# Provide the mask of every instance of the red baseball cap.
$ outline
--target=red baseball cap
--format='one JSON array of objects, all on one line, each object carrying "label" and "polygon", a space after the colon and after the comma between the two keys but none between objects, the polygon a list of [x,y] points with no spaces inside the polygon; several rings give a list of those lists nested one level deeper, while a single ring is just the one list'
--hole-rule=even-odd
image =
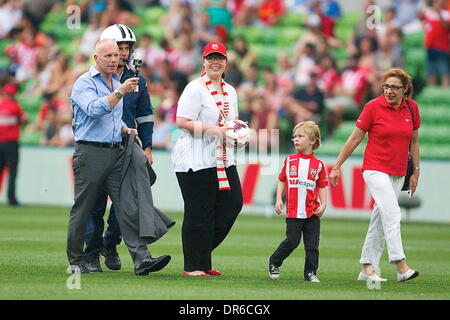
[{"label": "red baseball cap", "polygon": [[210,54],[213,53],[219,53],[227,57],[226,47],[221,43],[217,42],[211,42],[206,45],[203,52],[203,57],[205,57]]},{"label": "red baseball cap", "polygon": [[8,56],[12,56],[17,55],[17,50],[15,46],[10,44],[8,45],[7,45],[4,51],[4,53]]},{"label": "red baseball cap", "polygon": [[16,85],[11,83],[8,83],[3,86],[2,91],[3,94],[16,95],[16,94],[18,90]]}]

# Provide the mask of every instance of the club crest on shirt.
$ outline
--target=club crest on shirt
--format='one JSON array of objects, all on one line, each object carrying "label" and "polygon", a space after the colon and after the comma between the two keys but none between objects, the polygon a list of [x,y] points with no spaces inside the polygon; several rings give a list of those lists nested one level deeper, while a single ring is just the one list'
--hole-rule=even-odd
[{"label": "club crest on shirt", "polygon": [[297,174],[297,167],[295,165],[291,165],[293,166],[290,166],[290,176],[296,176]]},{"label": "club crest on shirt", "polygon": [[310,172],[310,176],[314,178],[315,178],[317,177],[318,169],[311,169]]}]

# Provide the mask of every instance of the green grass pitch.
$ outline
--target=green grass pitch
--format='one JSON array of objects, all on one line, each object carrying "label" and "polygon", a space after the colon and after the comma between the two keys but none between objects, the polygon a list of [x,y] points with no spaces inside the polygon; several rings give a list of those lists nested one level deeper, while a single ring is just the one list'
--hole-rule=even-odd
[{"label": "green grass pitch", "polygon": [[145,277],[134,276],[131,259],[124,245],[120,245],[119,250],[122,260],[122,271],[110,271],[105,268],[103,273],[81,275],[81,289],[68,290],[66,280],[70,275],[66,274],[67,262],[65,251],[66,237],[69,209],[65,208],[25,206],[18,209],[0,205],[0,299],[184,299],[197,300],[265,299],[272,300],[303,299],[450,299],[450,225],[402,223],[402,232],[404,247],[410,266],[421,271],[419,278],[403,283],[397,283],[395,267],[387,262],[387,254],[385,249],[381,266],[382,276],[390,280],[378,289],[369,289],[366,283],[356,280],[360,267],[358,261],[368,224],[365,220],[340,220],[323,217],[322,222],[320,252],[320,265],[318,273],[321,283],[304,283],[302,276],[304,260],[303,244],[286,260],[281,270],[281,280],[271,280],[267,273],[267,258],[284,238],[285,223],[282,217],[265,218],[261,216],[241,215],[227,238],[213,255],[213,265],[224,273],[221,277],[182,277],[183,263],[180,232],[182,220],[181,213],[168,213],[177,221],[177,225],[157,243],[149,246],[153,255],[172,254],[172,261],[164,270]]}]

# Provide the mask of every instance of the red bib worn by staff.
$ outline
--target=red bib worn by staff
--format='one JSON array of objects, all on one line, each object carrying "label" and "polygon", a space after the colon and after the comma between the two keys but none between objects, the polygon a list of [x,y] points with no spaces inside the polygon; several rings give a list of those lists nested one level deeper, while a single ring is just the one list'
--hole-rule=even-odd
[{"label": "red bib worn by staff", "polygon": [[23,111],[20,106],[17,102],[9,99],[0,99],[0,142],[5,142],[18,141],[20,136],[20,119],[23,115]]}]

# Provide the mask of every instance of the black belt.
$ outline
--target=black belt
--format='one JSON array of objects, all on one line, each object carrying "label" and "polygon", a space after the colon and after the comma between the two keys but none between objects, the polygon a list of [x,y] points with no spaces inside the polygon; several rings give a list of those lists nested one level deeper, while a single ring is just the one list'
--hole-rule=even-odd
[{"label": "black belt", "polygon": [[102,148],[116,148],[120,146],[121,144],[121,142],[110,143],[104,142],[96,142],[84,141],[80,140],[82,141],[77,141],[77,143],[83,144],[96,146]]}]

